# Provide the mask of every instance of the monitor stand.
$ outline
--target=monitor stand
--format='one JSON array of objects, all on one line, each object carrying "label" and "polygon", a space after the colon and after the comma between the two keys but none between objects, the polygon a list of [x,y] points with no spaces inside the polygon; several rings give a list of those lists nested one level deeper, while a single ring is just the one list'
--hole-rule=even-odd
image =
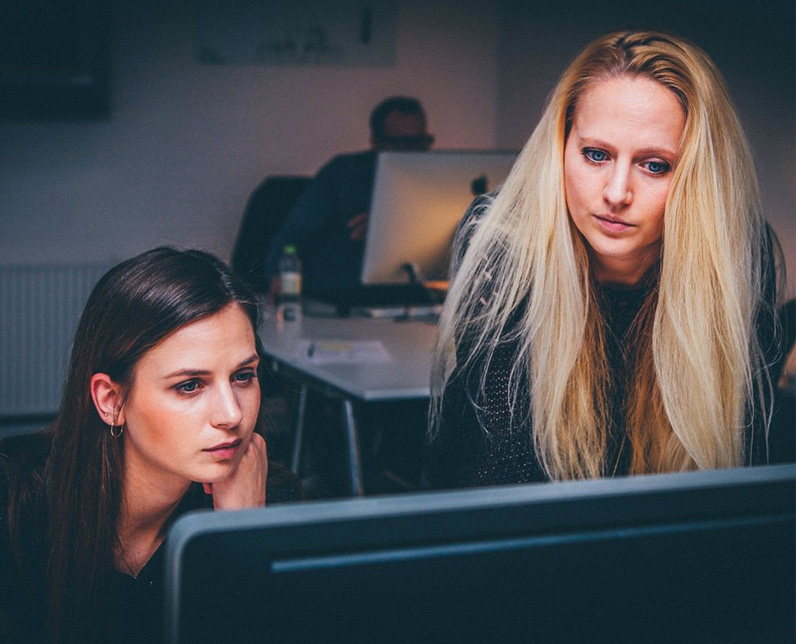
[{"label": "monitor stand", "polygon": [[305,296],[334,306],[338,316],[345,317],[355,313],[373,317],[409,319],[432,317],[439,314],[444,297],[444,290],[429,288],[425,285],[415,267],[405,263],[404,268],[409,278],[409,283],[393,284],[366,284],[353,289],[342,291],[307,292]]},{"label": "monitor stand", "polygon": [[[438,317],[441,307],[441,301],[438,301],[435,291],[426,287],[418,266],[413,263],[404,263],[401,267],[403,271],[407,274],[409,281],[406,293],[407,297],[403,304],[403,312],[396,317],[396,321],[405,321],[420,318]],[[422,294],[428,298],[428,305],[417,304],[416,299],[411,297],[415,294]]]}]

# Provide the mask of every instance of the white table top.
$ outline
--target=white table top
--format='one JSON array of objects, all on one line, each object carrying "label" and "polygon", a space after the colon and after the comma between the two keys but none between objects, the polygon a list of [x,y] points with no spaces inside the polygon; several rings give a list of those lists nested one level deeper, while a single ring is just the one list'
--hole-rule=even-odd
[{"label": "white table top", "polygon": [[[267,311],[259,332],[265,352],[269,357],[342,392],[346,395],[366,401],[398,400],[429,397],[429,378],[436,327],[432,322],[420,320],[399,321],[352,316],[348,318],[320,317],[305,317],[299,323],[279,323],[271,311]],[[387,361],[378,363],[322,364],[297,349],[307,345],[307,341],[322,342],[332,340],[351,341],[379,341],[389,355]]]}]

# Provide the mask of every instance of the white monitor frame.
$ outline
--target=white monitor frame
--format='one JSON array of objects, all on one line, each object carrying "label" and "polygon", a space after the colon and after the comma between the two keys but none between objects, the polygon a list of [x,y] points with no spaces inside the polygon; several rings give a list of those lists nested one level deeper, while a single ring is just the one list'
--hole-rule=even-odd
[{"label": "white monitor frame", "polygon": [[[485,150],[450,150],[425,152],[382,152],[378,158],[361,277],[362,284],[398,284],[410,281],[408,272],[401,267],[409,263],[417,269],[421,280],[446,280],[450,261],[450,250],[456,227],[477,193],[498,189],[508,175],[516,159],[517,151]],[[480,186],[473,183],[484,178]]]}]

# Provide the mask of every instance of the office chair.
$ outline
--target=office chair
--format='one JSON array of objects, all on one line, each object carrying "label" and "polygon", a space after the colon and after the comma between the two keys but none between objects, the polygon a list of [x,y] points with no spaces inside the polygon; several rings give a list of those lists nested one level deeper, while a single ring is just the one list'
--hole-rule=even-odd
[{"label": "office chair", "polygon": [[266,293],[269,286],[265,282],[263,263],[270,244],[284,222],[290,210],[305,190],[312,178],[301,176],[270,176],[265,179],[251,195],[242,218],[237,238],[234,245],[231,259],[233,268],[238,275],[257,292]]},{"label": "office chair", "polygon": [[773,442],[770,446],[769,457],[771,463],[783,463],[796,462],[796,391],[792,379],[783,386],[776,387],[779,382],[787,360],[796,342],[796,299],[790,299],[777,311],[781,332],[778,342],[778,352],[776,360],[771,366],[771,374],[775,386],[773,405],[773,414],[769,431],[769,435],[775,437]]},{"label": "office chair", "polygon": [[784,303],[778,310],[777,314],[781,331],[781,336],[779,340],[779,355],[772,369],[772,376],[775,383],[779,380],[788,357],[796,342],[796,299],[791,299]]}]

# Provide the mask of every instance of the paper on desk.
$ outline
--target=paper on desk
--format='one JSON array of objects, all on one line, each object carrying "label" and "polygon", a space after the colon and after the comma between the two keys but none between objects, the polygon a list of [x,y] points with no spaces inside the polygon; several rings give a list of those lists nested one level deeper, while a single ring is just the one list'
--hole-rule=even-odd
[{"label": "paper on desk", "polygon": [[372,364],[389,362],[391,358],[381,341],[318,340],[301,340],[297,343],[296,352],[296,358],[309,361],[315,364]]}]

